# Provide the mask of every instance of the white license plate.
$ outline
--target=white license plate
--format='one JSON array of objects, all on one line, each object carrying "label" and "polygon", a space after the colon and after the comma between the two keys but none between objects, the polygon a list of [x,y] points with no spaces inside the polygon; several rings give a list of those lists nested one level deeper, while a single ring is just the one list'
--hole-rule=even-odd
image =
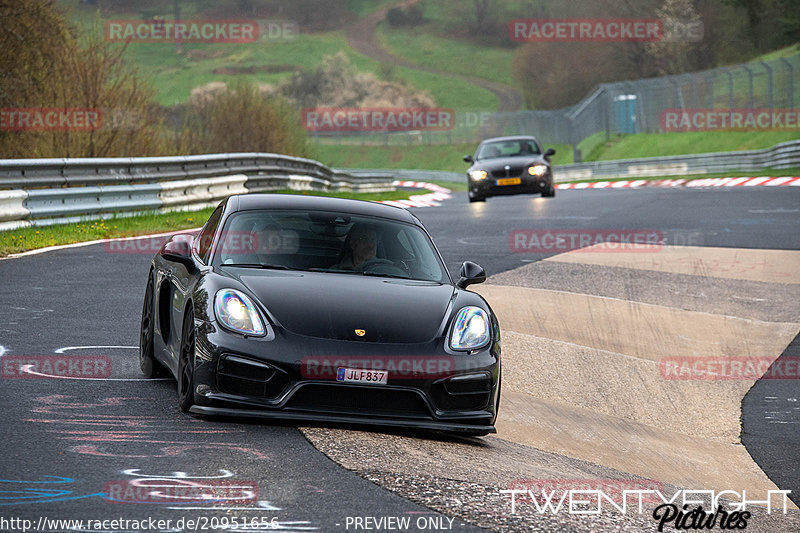
[{"label": "white license plate", "polygon": [[363,383],[368,384],[383,385],[387,384],[388,375],[388,371],[372,370],[368,370],[340,367],[337,369],[337,381],[349,383]]}]

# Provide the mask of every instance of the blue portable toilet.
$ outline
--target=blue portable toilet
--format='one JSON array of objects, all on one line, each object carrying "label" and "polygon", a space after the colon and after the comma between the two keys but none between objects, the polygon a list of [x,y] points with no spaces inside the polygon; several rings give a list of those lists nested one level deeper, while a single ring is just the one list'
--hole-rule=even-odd
[{"label": "blue portable toilet", "polygon": [[624,94],[614,97],[614,107],[615,121],[617,133],[628,134],[636,133],[637,129],[636,124],[636,109],[637,95],[633,94]]}]

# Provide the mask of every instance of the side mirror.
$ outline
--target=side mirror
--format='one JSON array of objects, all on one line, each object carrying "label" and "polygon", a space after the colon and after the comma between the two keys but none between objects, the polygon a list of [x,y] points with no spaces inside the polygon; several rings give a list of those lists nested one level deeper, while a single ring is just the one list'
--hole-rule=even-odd
[{"label": "side mirror", "polygon": [[188,266],[193,266],[194,264],[191,253],[191,242],[194,236],[190,234],[179,234],[173,236],[165,243],[160,252],[163,257],[168,260],[184,264]]},{"label": "side mirror", "polygon": [[469,261],[465,261],[462,265],[460,271],[460,278],[456,285],[460,288],[465,288],[470,285],[484,282],[486,279],[486,274],[484,269],[476,263]]},{"label": "side mirror", "polygon": [[473,157],[470,155],[465,155],[463,158],[464,161],[468,163],[473,163],[474,161]]},{"label": "side mirror", "polygon": [[554,150],[556,149],[550,148],[546,150],[544,155],[545,157],[549,157],[553,155],[555,155],[556,151]]}]

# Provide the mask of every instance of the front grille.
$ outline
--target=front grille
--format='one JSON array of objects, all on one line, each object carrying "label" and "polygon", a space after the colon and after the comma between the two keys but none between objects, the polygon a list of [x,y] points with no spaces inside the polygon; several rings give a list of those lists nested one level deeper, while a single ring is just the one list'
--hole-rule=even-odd
[{"label": "front grille", "polygon": [[448,411],[453,410],[480,410],[486,408],[491,396],[491,382],[488,375],[474,375],[453,378],[436,383],[431,390],[433,401],[440,410]]},{"label": "front grille", "polygon": [[288,375],[281,370],[271,365],[231,355],[224,355],[219,361],[217,371],[217,385],[220,391],[230,394],[271,399],[278,397],[283,391],[288,383]]},{"label": "front grille", "polygon": [[373,388],[334,384],[327,385],[319,384],[305,385],[297,391],[290,399],[285,407],[294,409],[331,411],[339,413],[364,414],[379,416],[397,416],[419,418],[430,418],[430,412],[424,400],[415,392],[391,389]]},{"label": "front grille", "polygon": [[517,177],[521,176],[525,167],[523,166],[511,166],[507,172],[504,168],[492,171],[492,177],[494,178]]}]

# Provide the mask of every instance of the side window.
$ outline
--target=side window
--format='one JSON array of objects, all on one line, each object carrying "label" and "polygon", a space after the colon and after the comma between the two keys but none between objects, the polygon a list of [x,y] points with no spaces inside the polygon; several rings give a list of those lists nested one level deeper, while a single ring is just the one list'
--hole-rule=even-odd
[{"label": "side window", "polygon": [[211,253],[211,247],[215,233],[220,221],[223,210],[221,205],[212,214],[198,237],[196,251],[201,260],[204,264],[208,264]]}]

